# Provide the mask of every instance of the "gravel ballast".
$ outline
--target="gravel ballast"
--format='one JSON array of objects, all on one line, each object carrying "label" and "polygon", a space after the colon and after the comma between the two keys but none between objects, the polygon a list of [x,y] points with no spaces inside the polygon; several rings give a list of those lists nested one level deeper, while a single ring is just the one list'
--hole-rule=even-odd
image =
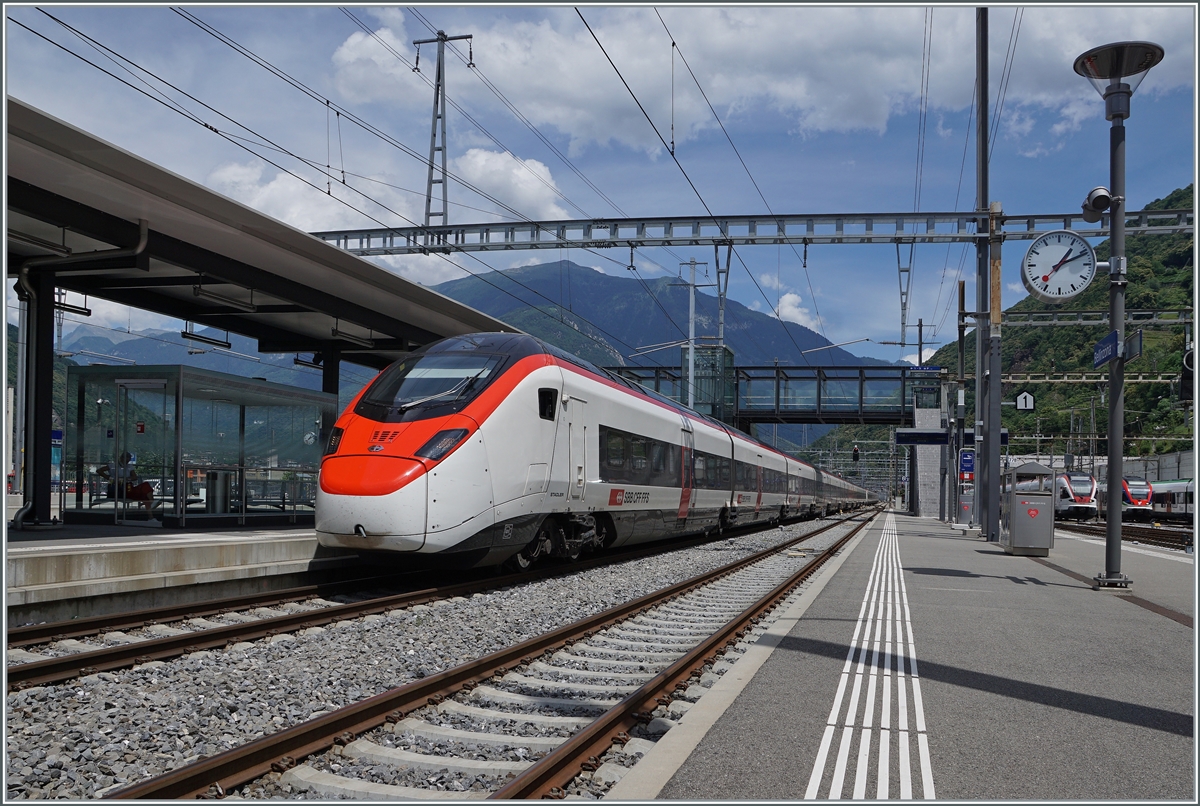
[{"label": "gravel ballast", "polygon": [[[819,522],[785,527],[528,584],[335,623],[326,627],[237,645],[226,650],[196,652],[171,661],[146,663],[131,669],[91,675],[62,685],[31,688],[7,695],[6,795],[9,800],[52,798],[85,799],[167,772],[183,765],[517,643],[720,566],[820,526]],[[437,720],[457,727],[505,732],[503,725],[482,725],[458,715]],[[851,527],[838,527],[812,541],[813,549],[825,548]],[[271,792],[238,792],[242,796],[309,797],[286,788]],[[437,787],[428,773],[414,773],[409,785]],[[468,784],[456,778],[443,784],[451,790],[484,786],[482,779]],[[395,770],[375,770],[371,779],[399,783]],[[340,766],[365,766],[343,758]]]}]

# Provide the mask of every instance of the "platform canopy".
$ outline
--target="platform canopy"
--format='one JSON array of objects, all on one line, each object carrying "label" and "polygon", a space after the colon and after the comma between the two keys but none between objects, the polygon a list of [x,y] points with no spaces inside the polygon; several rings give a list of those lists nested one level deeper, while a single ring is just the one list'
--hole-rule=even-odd
[{"label": "platform canopy", "polygon": [[95,251],[137,247],[140,237],[139,221],[147,221],[148,242],[139,256],[95,259],[51,267],[58,287],[257,339],[260,352],[336,351],[344,360],[380,369],[410,349],[449,336],[481,331],[519,332],[515,328],[151,163],[11,97],[7,99],[7,143],[8,277],[13,279],[25,257],[77,256]]}]

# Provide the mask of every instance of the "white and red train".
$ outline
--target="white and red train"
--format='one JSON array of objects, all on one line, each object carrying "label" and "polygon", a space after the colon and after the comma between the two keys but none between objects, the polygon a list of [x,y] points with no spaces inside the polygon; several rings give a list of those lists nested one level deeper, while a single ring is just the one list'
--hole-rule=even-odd
[{"label": "white and red train", "polygon": [[781,453],[736,430],[528,335],[480,332],[429,344],[381,372],[349,405],[330,434],[322,462],[316,508],[316,530],[321,546],[401,552],[462,567],[505,563],[521,569],[543,556],[577,557],[581,552],[795,516],[817,516],[859,507],[876,499],[871,492]]}]

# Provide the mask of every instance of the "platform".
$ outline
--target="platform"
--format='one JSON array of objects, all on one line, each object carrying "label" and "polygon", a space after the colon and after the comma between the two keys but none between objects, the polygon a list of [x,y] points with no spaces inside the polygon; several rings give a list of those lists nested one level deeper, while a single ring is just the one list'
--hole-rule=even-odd
[{"label": "platform", "polygon": [[256,528],[203,531],[131,526],[68,525],[55,531],[8,532],[5,549],[6,623],[10,626],[196,601],[311,584],[323,573],[357,564],[355,554],[319,547],[313,528]]},{"label": "platform", "polygon": [[1103,543],[1058,532],[1049,558],[1009,556],[1000,547],[932,520],[885,513],[823,570],[817,580],[609,794],[609,799],[755,800],[847,799],[1058,800],[1195,800],[1194,691],[1196,649],[1193,625],[1196,592],[1194,557],[1180,552],[1126,545],[1121,569],[1134,580],[1130,592],[1094,591],[1089,579],[1105,565]]}]

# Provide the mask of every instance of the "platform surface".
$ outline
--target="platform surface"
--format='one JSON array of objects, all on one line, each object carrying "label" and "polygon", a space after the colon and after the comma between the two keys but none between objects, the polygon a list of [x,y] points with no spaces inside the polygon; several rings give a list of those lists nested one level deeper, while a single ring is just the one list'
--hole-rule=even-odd
[{"label": "platform surface", "polygon": [[1196,646],[1193,626],[1196,581],[1193,555],[1139,546],[1124,549],[1122,570],[1134,580],[1129,593],[1094,591],[1086,581],[1104,568],[1103,542],[1058,535],[1049,558],[1009,556],[1001,548],[931,520],[886,513],[874,521],[806,605],[797,605],[794,623],[783,619],[775,647],[689,751],[670,757],[669,739],[687,736],[686,723],[704,720],[706,694],[612,796],[696,800],[800,799],[1105,800],[1195,800],[1194,723]]},{"label": "platform surface", "polygon": [[163,605],[173,598],[185,597],[189,601],[301,584],[304,575],[345,567],[359,562],[354,553],[321,548],[312,527],[253,527],[230,529],[188,529],[148,528],[135,525],[67,525],[60,529],[43,531],[8,531],[5,546],[5,601],[9,626]]}]

